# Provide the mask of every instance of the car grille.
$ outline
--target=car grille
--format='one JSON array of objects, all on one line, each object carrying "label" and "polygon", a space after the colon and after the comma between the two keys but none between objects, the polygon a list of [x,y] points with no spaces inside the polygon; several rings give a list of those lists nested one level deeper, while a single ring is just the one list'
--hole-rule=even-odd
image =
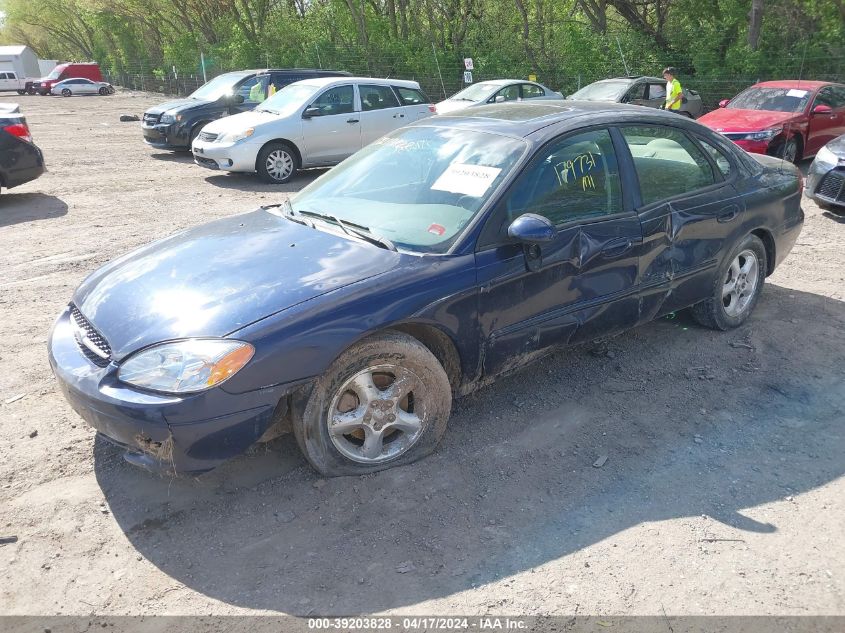
[{"label": "car grille", "polygon": [[143,116],[143,122],[148,125],[153,125],[159,122],[160,115],[156,114],[145,113]]},{"label": "car grille", "polygon": [[212,142],[216,140],[218,136],[218,134],[211,133],[203,131],[201,131],[198,136],[199,140],[207,142]]},{"label": "car grille", "polygon": [[816,190],[816,195],[840,202],[845,202],[845,172],[836,171],[832,171],[825,175]]},{"label": "car grille", "polygon": [[82,353],[93,363],[98,366],[103,367],[107,366],[111,359],[111,350],[109,344],[78,309],[77,307],[72,304],[70,306],[70,312],[74,325],[74,333],[75,339]]}]

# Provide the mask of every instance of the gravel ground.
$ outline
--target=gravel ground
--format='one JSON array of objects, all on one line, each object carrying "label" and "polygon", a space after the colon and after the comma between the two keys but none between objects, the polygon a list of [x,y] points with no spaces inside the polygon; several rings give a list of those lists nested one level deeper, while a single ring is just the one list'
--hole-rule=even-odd
[{"label": "gravel ground", "polygon": [[0,354],[0,536],[18,539],[0,546],[0,614],[207,614],[264,613],[567,614],[845,614],[845,223],[805,200],[806,226],[792,254],[767,283],[756,312],[743,327],[725,334],[703,330],[682,313],[611,339],[554,355],[456,403],[448,432],[437,454],[411,466],[359,478],[322,480],[303,462],[291,437],[283,437],[197,479],[164,479],[129,467],[115,449],[98,441],[60,396],[46,359],[45,341],[52,320],[87,273],[122,253],[185,227],[278,200],[314,179],[310,173],[283,187],[264,186],[256,178],[212,173],[194,165],[187,154],[158,153],[142,144],[139,123],[119,123],[119,113],[141,113],[161,97],[124,91],[109,98],[19,98],[50,172],[0,198],[0,317],[4,342]]}]

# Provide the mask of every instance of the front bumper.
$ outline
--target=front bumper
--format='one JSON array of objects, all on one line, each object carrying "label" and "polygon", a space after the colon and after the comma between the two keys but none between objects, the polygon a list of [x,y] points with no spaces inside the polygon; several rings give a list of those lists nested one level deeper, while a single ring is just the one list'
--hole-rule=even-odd
[{"label": "front bumper", "polygon": [[805,192],[807,196],[816,201],[827,205],[845,208],[845,164],[833,165],[829,163],[821,163],[816,159],[810,166],[805,182]]},{"label": "front bumper", "polygon": [[234,172],[255,172],[256,158],[261,145],[256,143],[243,143],[242,141],[233,143],[225,143],[209,142],[196,139],[191,149],[196,163],[201,166],[212,169]]},{"label": "front bumper", "polygon": [[767,154],[772,141],[770,140],[762,140],[758,141],[754,140],[737,140],[731,139],[735,144],[750,153]]},{"label": "front bumper", "polygon": [[151,125],[142,122],[142,132],[145,143],[158,149],[179,150],[185,150],[190,149],[188,142],[188,136],[183,130],[179,130],[176,124],[170,123],[163,124],[159,123]]},{"label": "front bumper", "polygon": [[133,388],[117,380],[117,365],[113,362],[102,368],[95,365],[81,352],[71,329],[70,312],[66,307],[55,323],[48,342],[49,360],[61,390],[73,409],[91,426],[113,443],[125,448],[127,461],[155,472],[178,473],[198,473],[207,471],[240,454],[259,439],[272,424],[286,412],[287,395],[291,390],[283,385],[237,394],[226,392],[222,386],[197,394],[169,395],[152,393]]}]

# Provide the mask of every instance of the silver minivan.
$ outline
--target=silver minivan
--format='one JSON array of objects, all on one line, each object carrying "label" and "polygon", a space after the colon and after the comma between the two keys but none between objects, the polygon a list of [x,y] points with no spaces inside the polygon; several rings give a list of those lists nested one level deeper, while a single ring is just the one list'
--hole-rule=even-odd
[{"label": "silver minivan", "polygon": [[330,77],[304,80],[288,85],[250,111],[215,121],[205,126],[193,142],[192,151],[196,163],[207,168],[232,172],[256,172],[265,180],[272,183],[288,182],[299,169],[335,165],[378,138],[406,124],[434,114],[434,107],[415,81],[350,77]]}]

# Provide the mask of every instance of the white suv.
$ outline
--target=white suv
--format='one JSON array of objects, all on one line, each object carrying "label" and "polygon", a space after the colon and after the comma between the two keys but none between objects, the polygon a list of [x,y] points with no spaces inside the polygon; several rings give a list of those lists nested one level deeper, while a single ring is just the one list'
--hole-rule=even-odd
[{"label": "white suv", "polygon": [[335,165],[366,145],[397,128],[434,113],[434,108],[416,82],[410,81],[349,77],[331,77],[304,80],[288,85],[260,104],[255,110],[220,119],[205,126],[193,142],[192,150],[196,163],[205,167],[233,172],[257,172],[264,180],[273,183],[289,182],[298,169]]}]

